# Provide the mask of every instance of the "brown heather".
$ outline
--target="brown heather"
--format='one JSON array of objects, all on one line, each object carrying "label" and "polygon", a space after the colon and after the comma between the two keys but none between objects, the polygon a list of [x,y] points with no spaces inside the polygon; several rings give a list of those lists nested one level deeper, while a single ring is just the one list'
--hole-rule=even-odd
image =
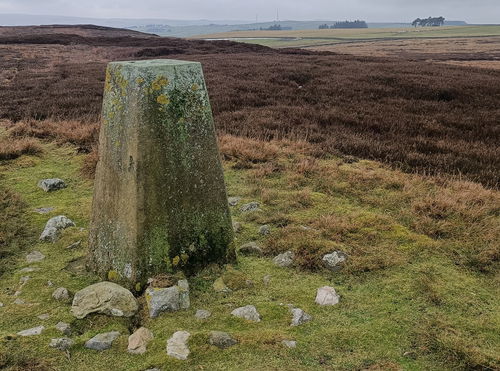
[{"label": "brown heather", "polygon": [[500,149],[498,145],[500,126],[500,71],[379,57],[361,57],[290,49],[280,50],[226,41],[187,40],[141,36],[129,33],[104,38],[102,30],[70,28],[36,28],[30,33],[0,33],[1,77],[3,87],[0,91],[0,119],[8,119],[14,122],[50,119],[60,122],[44,131],[45,121],[38,125],[30,123],[26,129],[38,137],[56,131],[53,135],[90,148],[96,140],[94,123],[99,121],[105,65],[110,59],[173,58],[202,61],[218,132],[257,139],[300,139],[313,144],[318,155],[343,154],[384,161],[406,171],[434,174],[445,174],[476,181],[491,187],[499,186]]}]

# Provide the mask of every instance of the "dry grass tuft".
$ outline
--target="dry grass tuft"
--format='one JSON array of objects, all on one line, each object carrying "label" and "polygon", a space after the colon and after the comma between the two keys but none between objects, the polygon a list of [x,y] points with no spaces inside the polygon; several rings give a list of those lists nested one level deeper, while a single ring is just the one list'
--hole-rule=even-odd
[{"label": "dry grass tuft", "polygon": [[20,138],[6,139],[0,140],[0,160],[9,160],[14,159],[23,155],[37,155],[43,151],[41,146],[37,140],[33,138],[21,137]]}]

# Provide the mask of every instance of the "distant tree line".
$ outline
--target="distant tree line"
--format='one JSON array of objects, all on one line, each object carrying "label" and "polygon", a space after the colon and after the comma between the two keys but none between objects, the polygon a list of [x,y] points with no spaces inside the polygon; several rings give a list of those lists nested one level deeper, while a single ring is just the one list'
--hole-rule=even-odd
[{"label": "distant tree line", "polygon": [[339,29],[358,28],[368,28],[368,26],[366,22],[361,20],[349,21],[345,20],[347,21],[335,22],[333,25],[323,24],[318,27],[320,29]]},{"label": "distant tree line", "polygon": [[412,26],[416,27],[419,26],[423,27],[428,26],[432,26],[436,27],[445,25],[444,24],[445,20],[445,18],[441,16],[439,17],[430,17],[422,19],[418,18],[416,19],[412,22]]}]

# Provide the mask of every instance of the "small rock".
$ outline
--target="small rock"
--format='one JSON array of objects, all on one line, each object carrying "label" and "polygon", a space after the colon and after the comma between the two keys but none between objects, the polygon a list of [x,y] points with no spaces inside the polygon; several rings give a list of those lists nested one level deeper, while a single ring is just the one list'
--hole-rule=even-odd
[{"label": "small rock", "polygon": [[75,226],[74,222],[70,220],[70,219],[63,215],[59,215],[52,218],[48,220],[42,233],[39,239],[45,241],[55,242],[58,234],[60,230],[73,226]]},{"label": "small rock", "polygon": [[91,313],[99,313],[114,316],[118,316],[131,317],[138,311],[138,302],[130,291],[112,282],[105,281],[91,285],[77,292],[73,299],[71,313],[77,318],[81,319]]},{"label": "small rock", "polygon": [[58,349],[62,351],[64,351],[68,349],[74,345],[74,341],[72,339],[65,337],[61,338],[55,338],[51,339],[49,346]]},{"label": "small rock", "polygon": [[30,280],[30,277],[28,276],[22,276],[20,279],[20,285],[23,286]]},{"label": "small rock", "polygon": [[48,313],[42,314],[36,317],[42,320],[46,320],[50,318],[50,315]]},{"label": "small rock", "polygon": [[270,234],[271,230],[269,225],[263,225],[259,227],[258,232],[261,235],[266,235]]},{"label": "small rock", "polygon": [[231,206],[236,206],[239,202],[242,199],[239,197],[229,197],[228,200],[228,204]]},{"label": "small rock", "polygon": [[17,296],[16,297],[21,295],[22,292],[18,290],[14,292],[13,296]]},{"label": "small rock", "polygon": [[241,246],[238,251],[241,254],[247,256],[252,256],[250,255],[257,256],[261,256],[263,253],[262,249],[260,248],[256,242],[250,242]]},{"label": "small rock", "polygon": [[292,316],[291,326],[298,326],[311,320],[312,318],[309,314],[305,313],[302,309],[296,308],[292,308],[291,311],[293,318]]},{"label": "small rock", "polygon": [[32,263],[36,263],[42,261],[44,258],[45,260],[45,255],[44,255],[39,251],[35,250],[28,254],[26,257],[27,262],[31,264]]},{"label": "small rock", "polygon": [[233,222],[233,230],[235,233],[239,233],[241,231],[242,227],[241,223],[239,222]]},{"label": "small rock", "polygon": [[222,349],[224,349],[232,346],[238,343],[238,342],[227,333],[225,332],[215,331],[211,331],[210,334],[209,343]]},{"label": "small rock", "polygon": [[76,248],[80,246],[82,241],[80,240],[78,241],[73,243],[66,247],[66,249],[72,249]]},{"label": "small rock", "polygon": [[245,280],[245,285],[248,287],[252,287],[254,286],[254,282],[252,280],[248,279]]},{"label": "small rock", "polygon": [[98,350],[104,350],[109,349],[112,345],[113,341],[119,336],[120,336],[120,332],[116,331],[111,332],[103,333],[97,335],[90,339],[85,343],[85,347],[89,349]]},{"label": "small rock", "polygon": [[145,371],[162,371],[158,368],[148,368],[150,369],[146,369]]},{"label": "small rock", "polygon": [[265,275],[262,280],[263,280],[264,285],[267,286],[270,284],[271,278],[273,276],[269,275]]},{"label": "small rock", "polygon": [[52,293],[52,297],[56,300],[61,301],[68,301],[70,298],[69,293],[67,289],[63,287],[59,287]]},{"label": "small rock", "polygon": [[214,291],[221,293],[230,293],[232,290],[228,288],[224,282],[222,277],[219,277],[219,278],[215,280],[212,286],[213,286]]},{"label": "small rock", "polygon": [[334,252],[327,254],[323,256],[322,261],[326,268],[327,268],[333,271],[337,271],[341,269],[347,259],[347,255],[344,253],[340,251],[334,251]]},{"label": "small rock", "polygon": [[241,206],[240,211],[243,212],[247,212],[259,210],[260,206],[261,205],[257,202],[251,202]]},{"label": "small rock", "polygon": [[146,352],[146,348],[149,341],[153,340],[153,333],[148,329],[144,327],[140,327],[140,328],[136,330],[133,334],[129,336],[128,341],[128,352],[135,354],[142,354]]},{"label": "small rock", "polygon": [[47,280],[47,286],[52,287],[53,286],[53,282],[49,280],[48,282]]},{"label": "small rock", "polygon": [[54,178],[50,179],[44,179],[39,181],[38,183],[38,187],[42,188],[45,192],[50,192],[62,189],[66,187],[66,186],[65,182],[61,179],[57,178]]},{"label": "small rock", "polygon": [[240,307],[235,309],[230,313],[234,316],[245,319],[250,321],[259,322],[261,321],[261,317],[254,306],[252,305],[246,305],[248,306]]},{"label": "small rock", "polygon": [[172,357],[181,360],[186,360],[190,352],[187,344],[190,336],[190,333],[186,331],[178,331],[173,334],[171,338],[167,340],[167,354]]},{"label": "small rock", "polygon": [[19,298],[17,298],[13,303],[17,305],[21,305],[25,304],[25,301]]},{"label": "small rock", "polygon": [[190,304],[189,295],[189,286],[187,280],[179,280],[177,285],[165,288],[148,288],[146,291],[146,299],[149,309],[150,318],[156,318],[161,312],[170,311],[176,311],[189,308]]},{"label": "small rock", "polygon": [[41,208],[36,208],[34,211],[40,214],[45,214],[49,213],[55,209],[52,207],[43,207]]},{"label": "small rock", "polygon": [[28,273],[36,271],[38,271],[41,269],[39,268],[31,267],[27,267],[22,269],[18,272],[23,273]]},{"label": "small rock", "polygon": [[288,267],[292,265],[293,264],[294,254],[291,250],[286,252],[278,255],[273,259],[274,264],[280,267]]},{"label": "small rock", "polygon": [[285,347],[290,348],[295,348],[296,346],[296,341],[292,340],[283,340],[282,343]]},{"label": "small rock", "polygon": [[316,297],[315,302],[320,305],[334,305],[338,303],[340,298],[337,294],[334,288],[329,286],[325,286],[318,289]]},{"label": "small rock", "polygon": [[211,312],[207,310],[197,310],[195,314],[195,317],[202,320],[207,319],[211,316]]},{"label": "small rock", "polygon": [[4,305],[1,301],[0,303],[0,307],[4,307]]},{"label": "small rock", "polygon": [[16,334],[22,336],[27,336],[40,335],[45,328],[44,326],[40,326],[36,327],[21,331]]},{"label": "small rock", "polygon": [[55,327],[58,330],[64,334],[69,336],[70,334],[71,336],[71,328],[69,324],[64,322],[58,322]]}]

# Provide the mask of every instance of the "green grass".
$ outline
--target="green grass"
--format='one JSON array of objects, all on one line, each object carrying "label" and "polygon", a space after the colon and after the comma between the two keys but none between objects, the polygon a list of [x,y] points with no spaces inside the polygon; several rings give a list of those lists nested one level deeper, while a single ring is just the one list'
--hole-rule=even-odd
[{"label": "green grass", "polygon": [[203,35],[192,37],[205,39],[218,38],[229,38],[238,41],[258,44],[273,47],[302,47],[343,43],[350,42],[394,40],[417,39],[446,38],[500,36],[500,26],[447,26],[445,27],[405,28],[384,28],[350,29],[306,30],[268,31],[237,31],[221,33],[209,35]]},{"label": "green grass", "polygon": [[[32,242],[31,249],[38,249],[48,257],[35,265],[41,270],[29,273],[19,272],[25,266],[24,253],[19,253],[16,264],[0,278],[0,301],[6,305],[0,309],[0,368],[18,369],[99,370],[111,365],[115,370],[143,370],[149,367],[167,369],[251,370],[378,369],[431,370],[465,369],[500,366],[500,315],[497,244],[499,193],[471,183],[451,182],[401,173],[374,162],[364,161],[348,164],[337,158],[317,160],[289,144],[263,144],[267,158],[241,169],[236,164],[247,159],[249,151],[227,158],[224,164],[229,195],[243,197],[241,203],[258,200],[264,211],[244,214],[233,206],[233,219],[243,224],[243,231],[237,235],[237,245],[254,240],[260,241],[269,256],[264,258],[240,257],[236,269],[254,282],[253,286],[226,295],[214,293],[210,284],[225,271],[215,267],[190,278],[192,306],[189,310],[165,314],[153,320],[141,314],[138,319],[156,335],[145,355],[129,355],[126,350],[130,321],[95,315],[80,321],[69,314],[69,305],[56,302],[50,296],[55,287],[63,286],[74,292],[98,280],[93,275],[67,267],[78,263],[85,256],[87,228],[90,212],[92,183],[80,176],[80,168],[84,159],[73,147],[47,143],[40,157],[26,156],[1,164],[1,186],[21,195],[26,207],[22,214],[37,236],[50,216],[63,214],[74,220],[78,226],[65,231],[56,244]],[[177,361],[165,355],[166,340],[177,330],[189,330],[191,355],[187,361]],[[75,330],[75,344],[69,360],[64,353],[48,347],[51,338],[62,336],[52,327],[59,321],[69,322]],[[96,333],[117,329],[123,333],[110,350],[99,352],[85,349],[82,344]],[[350,255],[349,263],[342,272],[333,273],[320,269],[320,257],[333,249],[341,249]],[[341,303],[333,307],[320,307],[314,304],[315,290],[323,285],[333,285],[341,296]],[[221,351],[207,344],[210,330],[228,331],[240,344]],[[249,304],[255,305],[264,319],[259,323],[248,323],[229,315],[233,308]],[[292,248],[298,256],[297,267],[286,269],[273,266],[270,256]],[[55,176],[67,180],[68,189],[46,194],[35,186],[39,179]],[[292,328],[286,303],[292,303],[313,316],[312,322]],[[42,335],[24,338],[14,337],[15,332],[41,324],[48,328]],[[21,298],[30,304],[20,306],[12,304],[19,280],[24,274],[32,277],[22,289]],[[194,320],[195,309],[208,309],[214,314],[206,321]],[[267,238],[257,234],[258,225],[271,224],[272,232]],[[48,215],[33,214],[32,209],[48,206],[57,208]],[[288,350],[280,344],[283,339],[296,339],[298,348]],[[83,240],[81,247],[70,251],[64,247],[78,240]],[[268,274],[272,275],[270,286],[263,285],[262,278]],[[50,318],[42,322],[37,315],[49,312]],[[489,261],[479,259],[480,254],[494,254]],[[251,149],[258,144],[249,140],[246,145]],[[445,209],[449,214],[434,216]]]}]

